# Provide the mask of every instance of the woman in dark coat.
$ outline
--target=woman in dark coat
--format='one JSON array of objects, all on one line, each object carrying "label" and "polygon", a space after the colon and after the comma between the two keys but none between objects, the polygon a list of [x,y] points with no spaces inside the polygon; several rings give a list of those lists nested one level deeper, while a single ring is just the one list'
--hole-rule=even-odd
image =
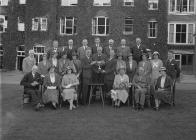
[{"label": "woman in dark coat", "polygon": [[126,70],[127,74],[129,77],[130,82],[132,82],[134,76],[137,69],[137,63],[134,59],[133,61],[133,56],[132,55],[134,54],[130,53],[129,52],[128,60],[126,64]]},{"label": "woman in dark coat", "polygon": [[156,108],[154,109],[159,110],[159,106],[162,100],[163,101],[166,103],[172,104],[170,103],[172,102],[171,95],[172,80],[166,73],[166,69],[165,67],[161,67],[160,72],[161,72],[161,76],[157,79],[157,83],[156,83],[154,96],[155,98],[155,102]]},{"label": "woman in dark coat", "polygon": [[44,79],[44,83],[43,84],[45,88],[46,86],[46,89],[43,95],[43,101],[45,104],[51,102],[55,110],[56,108],[57,103],[58,105],[58,99],[59,95],[58,86],[60,85],[61,81],[61,79],[59,75],[54,72],[55,68],[54,66],[53,66],[49,68],[49,72]]}]

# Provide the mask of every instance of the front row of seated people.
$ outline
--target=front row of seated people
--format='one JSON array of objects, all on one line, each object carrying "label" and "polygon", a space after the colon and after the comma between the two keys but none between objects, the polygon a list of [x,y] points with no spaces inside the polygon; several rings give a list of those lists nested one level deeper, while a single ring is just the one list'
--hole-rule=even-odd
[{"label": "front row of seated people", "polygon": [[[59,95],[61,96],[63,101],[68,101],[70,105],[69,109],[71,110],[76,107],[72,102],[77,99],[77,95],[76,86],[82,87],[79,91],[83,93],[78,93],[83,104],[87,104],[88,94],[88,86],[91,82],[91,78],[94,76],[91,70],[91,66],[95,64],[91,57],[91,50],[87,48],[86,52],[86,56],[81,60],[80,71],[77,67],[73,67],[73,64],[76,64],[76,58],[71,61],[67,59],[67,53],[63,54],[62,60],[56,62],[54,56],[54,60],[51,60],[52,63],[48,63],[46,56],[44,54],[43,61],[38,64],[39,68],[35,65],[34,65],[31,72],[26,74],[21,81],[21,83],[24,87],[24,92],[31,95],[33,105],[35,105],[35,109],[38,110],[46,103],[52,103],[52,105],[55,109],[59,103]],[[110,93],[115,106],[119,107],[121,103],[126,103],[129,96],[129,88],[134,85],[135,89],[135,101],[137,110],[141,109],[142,111],[144,108],[145,98],[145,94],[147,93],[149,85],[150,84],[154,85],[156,82],[155,90],[153,93],[155,100],[155,109],[158,110],[159,109],[160,101],[162,100],[167,103],[171,103],[170,94],[171,96],[171,89],[172,81],[170,77],[166,73],[166,68],[162,66],[162,61],[159,66],[159,59],[153,59],[154,63],[148,60],[146,53],[142,54],[142,60],[137,64],[133,58],[131,52],[128,56],[128,61],[126,62],[122,60],[122,56],[119,52],[117,61],[114,57],[115,54],[114,51],[110,51],[110,55],[109,60],[105,62],[105,69],[101,71],[104,76],[104,87],[105,92]],[[41,95],[39,91],[39,85],[43,83],[45,89],[41,99]],[[56,65],[62,65],[61,71],[59,73]],[[153,84],[149,82],[152,74],[154,78]],[[157,52],[152,55],[156,56],[160,56]],[[40,72],[40,67],[42,68],[44,72]],[[65,63],[69,63],[67,66],[65,69]],[[48,68],[49,72],[46,72],[46,68]],[[161,76],[158,74],[160,69]],[[154,74],[152,73],[154,68]]]}]

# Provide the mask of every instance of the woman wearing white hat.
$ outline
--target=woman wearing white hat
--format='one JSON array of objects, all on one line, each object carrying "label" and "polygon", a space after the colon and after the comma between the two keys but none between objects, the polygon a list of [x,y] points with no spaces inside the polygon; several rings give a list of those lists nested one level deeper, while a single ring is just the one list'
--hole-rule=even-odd
[{"label": "woman wearing white hat", "polygon": [[172,80],[166,73],[166,69],[165,67],[161,67],[160,70],[161,76],[157,79],[157,83],[156,83],[154,96],[155,98],[155,109],[158,110],[159,110],[159,108],[161,101],[165,101],[163,102],[171,104],[172,102],[171,96]]},{"label": "woman wearing white hat", "polygon": [[159,71],[160,69],[163,65],[162,59],[161,61],[159,58],[160,55],[159,52],[155,51],[153,54],[153,59],[151,60],[152,70],[151,80],[153,85],[157,82],[156,81],[160,75]]}]

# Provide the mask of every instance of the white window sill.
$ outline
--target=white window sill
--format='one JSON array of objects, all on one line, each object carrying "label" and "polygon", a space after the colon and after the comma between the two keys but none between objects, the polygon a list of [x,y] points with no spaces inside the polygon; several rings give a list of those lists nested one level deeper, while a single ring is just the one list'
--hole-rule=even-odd
[{"label": "white window sill", "polygon": [[77,33],[75,34],[66,34],[60,33],[60,36],[72,36],[77,35]]},{"label": "white window sill", "polygon": [[195,13],[193,12],[169,12],[170,15],[195,15]]},{"label": "white window sill", "polygon": [[147,37],[150,39],[156,39],[158,37]]},{"label": "white window sill", "polygon": [[109,34],[92,34],[92,36],[109,36]]}]

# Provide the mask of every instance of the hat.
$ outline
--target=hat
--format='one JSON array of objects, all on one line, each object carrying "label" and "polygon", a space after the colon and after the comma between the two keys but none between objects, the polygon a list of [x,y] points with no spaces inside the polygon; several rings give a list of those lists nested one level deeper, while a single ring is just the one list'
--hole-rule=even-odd
[{"label": "hat", "polygon": [[154,51],[156,52],[153,52],[153,55],[160,55],[158,51]]},{"label": "hat", "polygon": [[72,69],[69,65],[66,69],[66,73],[68,70],[72,70]]},{"label": "hat", "polygon": [[159,71],[166,71],[166,68],[165,67],[161,67]]},{"label": "hat", "polygon": [[150,48],[149,50],[147,47],[146,52],[152,52]]},{"label": "hat", "polygon": [[121,69],[125,70],[127,69],[123,66],[120,66],[118,69],[119,72]]},{"label": "hat", "polygon": [[145,56],[149,55],[145,52],[142,52],[141,56],[142,56],[146,55]]},{"label": "hat", "polygon": [[33,49],[31,49],[30,51],[29,49],[29,54],[32,53],[34,54],[35,53]]}]

